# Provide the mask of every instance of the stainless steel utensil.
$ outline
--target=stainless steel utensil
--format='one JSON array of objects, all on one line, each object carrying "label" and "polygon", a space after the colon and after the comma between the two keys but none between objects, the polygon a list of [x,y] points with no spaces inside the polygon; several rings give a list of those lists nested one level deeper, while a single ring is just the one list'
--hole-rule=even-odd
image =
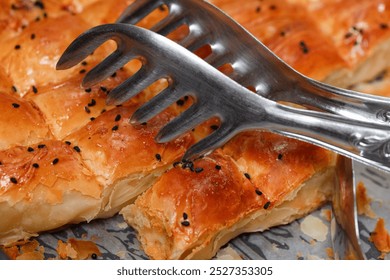
[{"label": "stainless steel utensil", "polygon": [[[382,99],[376,100],[371,105],[367,98],[358,93],[335,88],[310,80],[314,84],[311,91],[277,91],[269,90],[264,92],[264,76],[256,74],[266,71],[267,65],[280,62],[271,55],[274,61],[270,61],[263,55],[269,53],[266,48],[235,21],[224,13],[207,2],[194,0],[180,0],[150,1],[138,0],[128,7],[116,22],[136,24],[152,11],[163,4],[168,8],[169,15],[150,29],[165,36],[180,26],[186,25],[189,31],[187,36],[178,43],[191,51],[195,51],[203,46],[208,45],[212,53],[206,58],[207,62],[217,68],[225,64],[230,64],[234,71],[229,76],[243,86],[255,88],[257,93],[276,101],[285,101],[303,105],[312,109],[322,110],[363,120],[379,122],[388,122],[385,111],[389,108],[388,100]],[[332,239],[335,258],[348,258],[352,256],[361,260],[365,257],[359,245],[360,241],[358,229],[357,214],[355,195],[355,182],[352,167],[352,160],[348,158],[340,158],[337,163],[333,202]],[[383,111],[378,111],[378,106],[382,108]],[[280,79],[280,75],[272,78]]]},{"label": "stainless steel utensil", "polygon": [[332,205],[333,216],[331,222],[331,233],[333,249],[335,259],[365,259],[365,255],[362,250],[361,246],[358,224],[356,192],[356,183],[353,165],[350,159],[342,156],[339,156],[337,160],[333,198]]},{"label": "stainless steel utensil", "polygon": [[[154,10],[165,5],[169,15],[154,25],[150,30],[165,36],[184,25],[188,27],[188,34],[177,43],[193,52],[207,45],[211,50],[211,54],[204,60],[216,68],[229,64],[234,70],[229,77],[243,86],[254,88],[257,93],[263,96],[276,101],[285,101],[345,116],[349,118],[358,120],[390,123],[390,99],[373,96],[330,86],[303,76],[291,68],[274,54],[258,40],[234,20],[222,11],[208,2],[201,0],[137,0],[126,9],[118,19],[118,23],[136,24]],[[96,82],[97,75],[92,73],[83,80],[86,85]]]},{"label": "stainless steel utensil", "polygon": [[[205,1],[189,0],[166,0],[162,1],[138,0],[127,8],[117,21],[122,23],[135,24],[147,16],[150,12],[164,4],[168,9],[169,15],[150,29],[162,35],[167,35],[180,26],[186,25],[189,31],[186,37],[178,42],[189,50],[194,51],[206,45],[211,49],[211,54],[205,58],[207,62],[217,68],[227,63],[235,70],[229,76],[244,86],[255,88],[256,92],[264,95],[271,100],[292,102],[312,109],[323,110],[336,114],[368,121],[387,122],[386,108],[380,114],[377,107],[389,108],[388,100],[384,99],[370,100],[367,95],[363,96],[359,93],[331,87],[309,79],[309,83],[313,83],[311,91],[300,90],[296,92],[287,90],[279,91],[268,90],[264,92],[264,75],[257,75],[261,70],[266,71],[267,64],[279,61],[269,61],[263,56],[269,52],[263,45],[236,22],[220,10]],[[337,163],[332,205],[333,210],[332,229],[331,233],[334,254],[336,259],[353,257],[359,259],[365,258],[360,246],[355,195],[355,178],[353,172],[351,158],[340,158]],[[256,52],[255,45],[260,51]],[[292,71],[289,75],[296,75]],[[273,77],[280,79],[284,77]]]},{"label": "stainless steel utensil", "polygon": [[[57,64],[57,69],[66,69],[80,62],[107,40],[114,39],[119,47],[113,54],[89,72],[86,76],[88,83],[100,81],[112,73],[113,68],[118,68],[131,59],[139,57],[143,63],[142,69],[110,92],[109,101],[117,103],[127,100],[160,78],[167,78],[169,86],[135,112],[132,118],[132,122],[145,122],[185,95],[192,95],[195,100],[192,106],[165,126],[158,134],[157,141],[168,142],[215,115],[221,119],[221,125],[217,130],[188,149],[184,156],[185,159],[194,159],[222,145],[242,130],[265,129],[321,146],[375,167],[390,171],[390,126],[371,122],[360,121],[331,114],[295,108],[280,104],[250,91],[225,75],[189,51],[168,39],[151,31],[127,24],[107,24],[90,29],[81,35],[68,47]],[[275,68],[269,72],[277,76],[284,74]],[[299,87],[299,82],[290,85],[293,91]],[[284,70],[296,72],[284,65]],[[112,66],[106,70],[107,64]]]}]

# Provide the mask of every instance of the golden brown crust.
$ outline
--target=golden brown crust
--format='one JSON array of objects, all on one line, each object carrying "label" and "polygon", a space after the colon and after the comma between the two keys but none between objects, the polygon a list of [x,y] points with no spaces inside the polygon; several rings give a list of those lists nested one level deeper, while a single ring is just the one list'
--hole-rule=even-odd
[{"label": "golden brown crust", "polygon": [[12,82],[8,75],[7,75],[2,67],[0,67],[0,93],[5,93],[12,94],[13,92]]},{"label": "golden brown crust", "polygon": [[[215,233],[221,228],[234,224],[244,216],[254,210],[264,206],[268,201],[265,196],[257,194],[255,186],[241,173],[231,159],[219,153],[214,153],[210,156],[194,162],[194,166],[185,167],[185,163],[178,165],[160,177],[156,184],[136,201],[135,206],[131,206],[130,211],[134,211],[128,220],[134,227],[142,232],[140,236],[147,254],[153,258],[160,259],[183,258],[198,246],[212,242]],[[141,221],[142,216],[147,217],[146,221]],[[152,236],[156,236],[155,241]],[[151,231],[155,233],[148,234]]]},{"label": "golden brown crust", "polygon": [[17,36],[27,27],[34,22],[43,21],[48,18],[55,18],[70,14],[73,15],[80,13],[90,5],[98,1],[99,0],[47,0],[43,1],[27,0],[2,0],[0,3],[0,30],[1,40],[5,41],[9,39]]},{"label": "golden brown crust", "polygon": [[18,146],[5,150],[0,151],[0,211],[4,216],[0,225],[0,244],[7,244],[36,235],[37,232],[54,229],[68,223],[73,223],[90,220],[96,216],[100,208],[102,187],[95,179],[93,175],[86,167],[77,151],[70,145],[61,141],[53,140],[48,140],[35,145],[28,146]]},{"label": "golden brown crust", "polygon": [[[9,76],[19,95],[24,96],[25,94],[34,92],[34,87],[40,91],[40,88],[48,85],[55,86],[84,73],[88,69],[104,58],[112,49],[111,44],[106,44],[100,48],[91,56],[86,60],[88,64],[87,66],[80,64],[68,70],[58,71],[55,68],[56,63],[67,46],[79,35],[84,31],[91,27],[79,16],[67,14],[58,18],[48,18],[43,21],[34,22],[22,31],[20,35],[12,39],[2,43],[0,46],[0,62],[4,69],[5,74]],[[67,28],[59,30],[59,26],[66,26]]]},{"label": "golden brown crust", "polygon": [[[139,236],[144,249],[149,256],[156,259],[211,258],[227,237],[231,238],[242,232],[256,230],[265,230],[269,224],[287,222],[314,209],[323,203],[329,194],[329,188],[320,179],[314,189],[323,188],[323,193],[307,195],[311,200],[284,205],[286,201],[292,200],[300,188],[316,174],[324,174],[324,179],[329,180],[328,173],[335,160],[332,153],[317,147],[270,133],[250,132],[237,137],[220,151],[192,163],[183,163],[163,174],[153,186],[136,200],[135,204],[124,208],[122,212],[129,224],[139,231]],[[268,221],[258,225],[256,221],[279,211],[281,215],[275,214],[275,221]],[[281,210],[272,210],[277,206]]]},{"label": "golden brown crust", "polygon": [[333,153],[316,146],[293,139],[267,132],[254,131],[243,133],[233,139],[226,145],[223,148],[224,153],[235,159],[238,165],[243,172],[247,173],[254,185],[259,187],[265,193],[272,203],[281,203],[286,195],[301,185],[315,174],[333,164],[335,157]]},{"label": "golden brown crust", "polygon": [[[131,74],[123,70],[117,72],[116,76],[112,77],[96,86],[89,88],[83,88],[80,86],[83,75],[79,75],[57,86],[53,87],[52,85],[36,88],[36,93],[32,92],[26,95],[26,99],[30,99],[37,105],[44,115],[46,122],[49,126],[52,132],[57,139],[62,139],[71,133],[79,129],[98,116],[103,112],[111,109],[115,106],[108,106],[106,103],[107,93],[113,88],[119,84]],[[129,103],[134,102],[129,100]]]},{"label": "golden brown crust", "polygon": [[130,117],[136,109],[137,105],[130,105],[126,106],[121,106],[105,112],[82,128],[71,135],[67,139],[81,148],[83,158],[93,171],[106,182],[110,183],[129,174],[147,172],[164,166],[172,162],[182,156],[185,150],[193,141],[192,136],[188,134],[184,136],[166,144],[157,144],[154,139],[158,132],[174,115],[168,110],[158,115],[146,124],[134,126],[130,122]]},{"label": "golden brown crust", "polygon": [[[101,187],[93,183],[92,174],[85,167],[78,152],[70,145],[61,141],[52,140],[29,146],[19,146],[6,150],[2,150],[0,153],[1,162],[0,169],[1,178],[0,201],[9,203],[12,205],[21,201],[29,201],[36,188],[42,188],[46,190],[43,202],[51,204],[61,203],[63,194],[69,191],[74,190],[91,197],[100,198]],[[61,184],[57,184],[57,181],[65,181]]]},{"label": "golden brown crust", "polygon": [[387,51],[390,47],[389,33],[390,29],[388,25],[390,14],[389,1],[374,0],[361,2],[350,0],[346,1],[336,0],[327,1],[295,0],[278,1],[274,0],[266,0],[262,1],[250,0],[243,2],[231,0],[213,0],[212,2],[224,10],[239,22],[291,66],[307,76],[343,87],[348,87],[356,83],[371,79],[381,71],[390,66]]},{"label": "golden brown crust", "polygon": [[317,24],[323,32],[328,38],[332,38],[335,48],[346,62],[352,67],[369,56],[380,43],[389,38],[390,32],[388,24],[390,17],[390,9],[388,9],[390,1],[386,0],[361,1],[345,0],[316,1],[310,5],[308,0],[298,0],[302,6],[307,10],[308,14],[315,16]]},{"label": "golden brown crust", "polygon": [[345,67],[345,63],[338,53],[329,38],[323,35],[312,18],[309,15],[302,6],[286,3],[286,1],[271,0],[259,1],[251,0],[243,2],[231,0],[227,1],[223,0],[215,0],[211,1],[230,15],[273,51],[282,59],[297,70],[304,74],[316,79],[322,80],[336,70]]},{"label": "golden brown crust", "polygon": [[41,113],[34,104],[13,94],[8,94],[0,92],[0,150],[6,149],[16,145],[28,145],[36,143],[46,139],[51,138],[51,134]]}]

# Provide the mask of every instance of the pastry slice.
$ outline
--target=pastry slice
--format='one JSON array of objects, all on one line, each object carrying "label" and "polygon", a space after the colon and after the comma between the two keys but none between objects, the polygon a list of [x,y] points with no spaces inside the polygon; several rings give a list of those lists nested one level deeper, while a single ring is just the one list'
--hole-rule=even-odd
[{"label": "pastry slice", "polygon": [[19,97],[15,94],[11,93],[5,93],[0,91],[0,150],[7,149],[16,145],[27,145],[34,144],[52,137],[51,133],[42,114],[35,104]]},{"label": "pastry slice", "polygon": [[154,185],[138,198],[135,203],[122,209],[121,213],[129,224],[137,230],[139,239],[147,255],[153,259],[210,259],[215,255],[219,248],[238,235],[245,232],[263,231],[273,226],[286,224],[312,211],[327,201],[331,193],[333,185],[334,154],[330,152],[314,146],[268,133],[254,132],[239,136],[223,150],[219,150],[208,156],[193,162],[175,163],[172,168],[161,176]]},{"label": "pastry slice", "polygon": [[146,189],[175,161],[181,157],[189,146],[194,142],[194,138],[190,133],[166,144],[159,144],[155,142],[155,137],[160,129],[175,116],[173,111],[168,109],[151,120],[147,123],[135,126],[130,123],[129,119],[138,106],[134,105],[120,106],[105,112],[79,130],[65,138],[80,148],[83,161],[95,175],[97,180],[106,188],[103,197],[103,204],[100,212],[101,216],[110,216],[118,211]]},{"label": "pastry slice", "polygon": [[76,147],[64,142],[55,140],[47,140],[31,146],[16,146],[9,149],[0,151],[0,211],[2,215],[0,223],[0,245],[6,245],[35,236],[40,232],[59,228],[68,223],[76,223],[84,221],[89,221],[95,217],[100,209],[102,192],[103,188],[84,164]]}]

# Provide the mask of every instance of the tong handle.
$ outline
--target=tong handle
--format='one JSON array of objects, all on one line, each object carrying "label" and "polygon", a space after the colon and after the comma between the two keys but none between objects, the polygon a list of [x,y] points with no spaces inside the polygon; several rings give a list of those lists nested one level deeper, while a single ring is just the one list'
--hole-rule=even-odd
[{"label": "tong handle", "polygon": [[[264,99],[261,105],[267,112],[266,117],[270,129],[281,134],[322,146],[359,161],[390,172],[390,127],[370,122],[358,121],[351,119],[329,114],[285,106],[277,103],[264,104]],[[263,120],[261,126],[265,126]]]}]

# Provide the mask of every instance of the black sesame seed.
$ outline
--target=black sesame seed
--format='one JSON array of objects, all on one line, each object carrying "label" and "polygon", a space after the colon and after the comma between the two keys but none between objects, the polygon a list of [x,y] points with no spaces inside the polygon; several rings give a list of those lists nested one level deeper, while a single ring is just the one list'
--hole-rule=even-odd
[{"label": "black sesame seed", "polygon": [[220,165],[216,165],[215,167],[217,170],[221,170],[222,167]]},{"label": "black sesame seed", "polygon": [[160,154],[157,153],[155,156],[155,157],[158,161],[162,161],[160,160],[162,159]]},{"label": "black sesame seed", "polygon": [[190,226],[190,222],[188,221],[182,221],[181,224],[182,225],[186,227]]},{"label": "black sesame seed", "polygon": [[17,44],[18,45],[15,45],[14,49],[17,50],[21,49],[21,45]]},{"label": "black sesame seed", "polygon": [[269,202],[265,203],[266,204],[262,207],[265,209],[268,209],[271,203],[272,202],[267,201]]},{"label": "black sesame seed", "polygon": [[36,23],[37,22],[40,21],[41,18],[39,16],[35,18]]},{"label": "black sesame seed", "polygon": [[283,156],[282,154],[278,154],[278,158],[276,159],[281,160],[282,160]]},{"label": "black sesame seed", "polygon": [[91,110],[87,107],[89,106],[85,106],[84,108],[85,112],[89,114],[90,112],[91,114]]},{"label": "black sesame seed", "polygon": [[93,90],[91,88],[87,88],[86,87],[85,92],[89,93]]},{"label": "black sesame seed", "polygon": [[96,100],[94,99],[93,98],[89,104],[88,102],[88,107],[91,107],[96,105]]},{"label": "black sesame seed", "polygon": [[141,125],[146,126],[147,124],[147,122],[143,122],[142,124],[141,122]]},{"label": "black sesame seed", "polygon": [[97,118],[94,117],[91,117],[90,120],[93,121]]},{"label": "black sesame seed", "polygon": [[286,34],[286,32],[285,31],[281,31],[280,34],[280,36],[284,37]]},{"label": "black sesame seed", "polygon": [[380,26],[381,29],[387,29],[388,28],[388,24],[384,23],[381,23]]},{"label": "black sesame seed", "polygon": [[209,127],[213,130],[216,130],[220,127],[217,125],[212,125]]},{"label": "black sesame seed", "polygon": [[277,6],[276,5],[272,5],[268,8],[271,10],[276,10],[277,8]]},{"label": "black sesame seed", "polygon": [[44,148],[47,146],[44,144],[39,144],[38,147],[40,149]]},{"label": "black sesame seed", "polygon": [[34,6],[35,6],[43,10],[45,8],[43,2],[41,1],[35,1]]},{"label": "black sesame seed", "polygon": [[251,177],[248,173],[244,173],[244,175],[247,179],[251,179]]},{"label": "black sesame seed", "polygon": [[2,162],[0,160],[0,165],[2,165]]},{"label": "black sesame seed", "polygon": [[183,162],[182,167],[184,169],[188,168],[192,171],[194,171],[194,166],[193,162],[189,161],[185,161],[187,162]]},{"label": "black sesame seed", "polygon": [[257,195],[261,196],[263,193],[258,189],[255,190],[255,191]]},{"label": "black sesame seed", "polygon": [[198,168],[195,168],[195,173],[199,173],[203,171],[204,169],[200,167],[196,167]]},{"label": "black sesame seed", "polygon": [[32,166],[37,169],[38,167],[39,169],[39,164],[38,163],[34,163]]},{"label": "black sesame seed", "polygon": [[15,4],[11,4],[11,8],[12,10],[16,10],[19,9]]},{"label": "black sesame seed", "polygon": [[183,106],[185,103],[183,99],[179,99],[176,103],[178,106]]},{"label": "black sesame seed", "polygon": [[117,122],[120,121],[121,117],[121,116],[119,113],[115,118],[116,123]]},{"label": "black sesame seed", "polygon": [[30,40],[34,40],[36,37],[36,36],[33,32],[33,34],[31,34],[30,38],[32,39]]},{"label": "black sesame seed", "polygon": [[309,52],[309,48],[308,47],[304,41],[300,41],[299,45],[303,53],[306,54]]},{"label": "black sesame seed", "polygon": [[82,64],[84,66],[86,66],[88,64],[87,61],[82,61],[81,65]]},{"label": "black sesame seed", "polygon": [[86,69],[82,69],[78,72],[81,74],[85,73],[86,71]]},{"label": "black sesame seed", "polygon": [[353,33],[349,32],[347,32],[344,36],[345,39],[347,39],[353,36]]},{"label": "black sesame seed", "polygon": [[16,86],[13,85],[12,88],[13,91],[16,92],[18,91],[16,87]]},{"label": "black sesame seed", "polygon": [[102,109],[101,114],[105,113],[106,111],[106,109]]},{"label": "black sesame seed", "polygon": [[11,177],[10,180],[12,183],[17,184],[18,182],[16,178],[15,177]]},{"label": "black sesame seed", "polygon": [[256,9],[256,11],[258,14],[261,10],[261,7],[259,5]]},{"label": "black sesame seed", "polygon": [[183,215],[183,219],[186,220],[188,219],[188,214],[184,212]]},{"label": "black sesame seed", "polygon": [[35,150],[31,147],[28,147],[27,151],[29,152],[33,152]]},{"label": "black sesame seed", "polygon": [[174,162],[173,165],[173,167],[176,167],[182,163],[180,162]]},{"label": "black sesame seed", "polygon": [[77,152],[81,152],[81,150],[78,146],[74,146],[73,149]]},{"label": "black sesame seed", "polygon": [[96,255],[98,254],[94,253],[91,255],[91,258],[96,260],[98,256]]},{"label": "black sesame seed", "polygon": [[58,157],[57,159],[56,157],[52,162],[53,165],[57,164],[59,161]]},{"label": "black sesame seed", "polygon": [[16,103],[12,103],[12,106],[15,108],[19,108],[20,106],[20,104]]},{"label": "black sesame seed", "polygon": [[115,72],[110,76],[114,78],[115,76],[116,78],[117,73]]},{"label": "black sesame seed", "polygon": [[107,88],[102,86],[100,88],[103,92],[107,92]]},{"label": "black sesame seed", "polygon": [[113,128],[112,126],[112,131],[117,131],[119,128],[118,124],[117,126],[116,124]]},{"label": "black sesame seed", "polygon": [[34,94],[38,93],[38,89],[34,86],[32,86],[33,93],[36,93]]}]

